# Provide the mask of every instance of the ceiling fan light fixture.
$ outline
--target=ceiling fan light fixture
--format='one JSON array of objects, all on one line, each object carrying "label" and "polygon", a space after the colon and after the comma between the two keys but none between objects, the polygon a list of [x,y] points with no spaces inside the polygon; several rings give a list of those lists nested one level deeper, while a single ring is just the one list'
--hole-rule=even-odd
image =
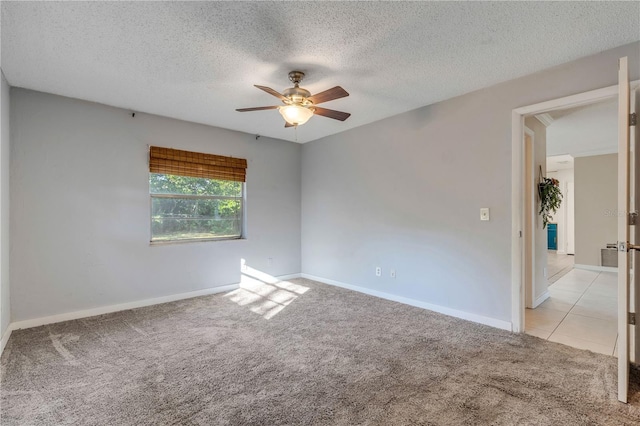
[{"label": "ceiling fan light fixture", "polygon": [[314,113],[312,109],[300,105],[294,104],[290,104],[292,105],[280,106],[278,109],[283,118],[290,124],[295,126],[304,124],[312,117]]},{"label": "ceiling fan light fixture", "polygon": [[344,112],[323,108],[316,105],[345,97],[350,95],[342,87],[337,86],[313,95],[307,90],[299,86],[305,74],[300,71],[293,71],[289,73],[289,79],[294,83],[294,87],[286,89],[282,94],[275,90],[265,86],[253,85],[257,88],[281,100],[284,105],[276,105],[236,109],[236,111],[241,112],[259,111],[277,109],[286,122],[285,127],[297,126],[306,123],[312,116],[317,115],[340,121],[345,121],[351,114]]}]

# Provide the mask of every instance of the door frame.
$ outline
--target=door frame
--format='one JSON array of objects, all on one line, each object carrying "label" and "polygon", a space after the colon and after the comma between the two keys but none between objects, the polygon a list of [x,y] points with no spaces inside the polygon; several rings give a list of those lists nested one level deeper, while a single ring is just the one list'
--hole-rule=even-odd
[{"label": "door frame", "polygon": [[[512,283],[512,292],[511,296],[512,304],[512,332],[524,332],[525,292],[525,260],[524,239],[525,213],[525,194],[533,189],[524,188],[525,179],[524,148],[524,120],[525,116],[543,113],[555,110],[575,107],[612,99],[618,97],[618,84],[606,87],[518,108],[512,110],[512,191],[511,195],[512,225],[511,261],[512,267],[511,279]],[[640,87],[640,79],[630,83],[631,90]]]},{"label": "door frame", "polygon": [[[536,223],[535,215],[536,211],[535,200],[536,200],[534,191],[524,194],[523,238],[525,242],[523,245],[524,272],[523,270],[524,284],[524,299],[525,307],[534,307],[534,301],[536,277],[535,262],[535,255],[536,237],[535,235]],[[530,182],[533,186],[536,180],[535,159],[535,133],[529,128],[525,124],[523,138],[523,173],[524,179],[523,186]],[[530,139],[529,145],[527,148],[526,136],[528,135]],[[531,205],[526,205],[528,200]],[[528,243],[526,243],[528,237]]]}]

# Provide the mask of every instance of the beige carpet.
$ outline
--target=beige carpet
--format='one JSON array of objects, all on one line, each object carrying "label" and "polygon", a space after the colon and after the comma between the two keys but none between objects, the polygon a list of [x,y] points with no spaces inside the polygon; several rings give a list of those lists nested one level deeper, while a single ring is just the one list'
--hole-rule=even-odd
[{"label": "beige carpet", "polygon": [[245,288],[229,294],[204,297],[14,332],[1,359],[1,425],[468,425],[619,425],[640,423],[640,405],[637,386],[632,391],[633,404],[626,405],[616,402],[616,359],[522,335],[518,335],[388,301],[305,280],[270,285],[249,281]]}]

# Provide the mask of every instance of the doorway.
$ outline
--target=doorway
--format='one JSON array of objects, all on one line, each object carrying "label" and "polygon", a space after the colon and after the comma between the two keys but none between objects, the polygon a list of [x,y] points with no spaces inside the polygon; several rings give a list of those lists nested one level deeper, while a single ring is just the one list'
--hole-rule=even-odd
[{"label": "doorway", "polygon": [[[553,100],[513,110],[512,137],[512,160],[513,164],[512,173],[512,197],[513,203],[512,216],[512,281],[514,286],[512,293],[512,315],[513,331],[520,332],[524,331],[524,319],[525,291],[523,283],[526,282],[525,275],[525,268],[527,264],[525,258],[527,250],[522,249],[532,242],[525,240],[526,232],[522,232],[526,227],[527,210],[532,215],[534,209],[525,210],[525,203],[528,197],[532,197],[532,188],[524,191],[527,180],[531,181],[536,178],[528,178],[525,170],[525,152],[526,148],[524,143],[525,125],[525,117],[529,117],[547,113],[553,111],[564,110],[591,105],[599,102],[615,100],[618,93],[618,85],[605,88]],[[545,162],[543,173],[546,173],[546,160]],[[639,86],[638,82],[634,82],[634,87]],[[546,253],[546,236],[545,241],[545,255]],[[532,167],[526,167],[531,171]],[[546,151],[544,157],[546,159]]]},{"label": "doorway", "polygon": [[[638,229],[629,228],[633,220],[631,211],[638,203],[629,198],[630,192],[629,174],[634,179],[634,166],[638,152],[629,151],[630,140],[640,143],[636,128],[630,127],[630,92],[632,106],[638,107],[636,92],[639,81],[628,83],[627,58],[620,59],[619,84],[609,87],[516,109],[512,113],[512,283],[512,317],[513,331],[522,332],[525,328],[525,303],[527,263],[536,259],[527,257],[527,248],[531,242],[526,240],[526,210],[526,201],[533,188],[524,186],[528,179],[525,174],[526,166],[524,128],[526,116],[546,113],[552,111],[584,106],[611,99],[618,99],[618,144],[620,151],[618,163],[617,190],[617,209],[612,213],[617,219],[617,244],[618,258],[623,272],[616,277],[618,296],[617,322],[619,335],[619,386],[618,397],[620,401],[626,402],[630,354],[633,358],[636,346],[631,340],[637,331],[632,318],[626,314],[634,309],[634,286],[638,284],[638,274],[634,274],[633,268],[629,268],[639,256],[629,254],[640,248],[636,245]],[[575,196],[574,207],[577,211],[578,186],[574,186]],[[596,271],[574,269],[580,273]],[[604,280],[613,281],[602,274]],[[594,284],[594,280],[586,288]]]},{"label": "doorway", "polygon": [[[558,130],[564,127],[576,130],[582,129],[579,123],[585,119],[563,116],[555,118],[552,114],[548,113],[545,120],[548,134],[547,143],[546,176],[557,180],[559,188],[563,197],[560,205],[547,228],[547,280],[550,287],[574,268],[574,258],[575,252],[574,235],[575,231],[574,220],[574,159],[580,153],[573,148],[562,146],[561,142],[568,140],[577,140],[583,143],[583,138],[569,134],[559,134]],[[569,118],[573,118],[578,123],[565,123]],[[573,112],[579,115],[579,110]]]},{"label": "doorway", "polygon": [[[560,204],[544,224],[537,212],[533,212],[535,250],[531,258],[525,257],[535,270],[535,303],[526,306],[524,332],[541,338],[615,357],[617,338],[617,217],[613,213],[617,207],[617,104],[615,98],[581,106],[550,111],[525,117],[525,146],[533,133],[533,167],[539,174],[538,180],[552,179],[563,198]],[[574,208],[574,186],[578,192],[577,199],[578,209]],[[535,193],[535,183],[525,186]],[[530,154],[531,149],[525,148],[525,157]],[[574,240],[578,242],[570,247],[568,242]],[[533,202],[539,206],[539,198]]]}]

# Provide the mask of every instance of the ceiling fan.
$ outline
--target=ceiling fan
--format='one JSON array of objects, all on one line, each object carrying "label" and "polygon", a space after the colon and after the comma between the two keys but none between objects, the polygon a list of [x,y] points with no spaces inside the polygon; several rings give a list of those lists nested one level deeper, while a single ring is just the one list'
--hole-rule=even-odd
[{"label": "ceiling fan", "polygon": [[317,106],[318,104],[345,97],[350,95],[342,87],[338,86],[316,94],[312,96],[309,91],[298,86],[306,74],[300,71],[291,71],[288,75],[290,81],[294,83],[294,87],[286,89],[282,95],[273,89],[263,86],[256,85],[254,86],[280,99],[284,105],[276,106],[270,106],[236,109],[236,111],[243,112],[277,109],[285,120],[285,127],[294,127],[306,123],[314,114],[342,121],[346,120],[351,114],[344,112],[323,108]]}]

